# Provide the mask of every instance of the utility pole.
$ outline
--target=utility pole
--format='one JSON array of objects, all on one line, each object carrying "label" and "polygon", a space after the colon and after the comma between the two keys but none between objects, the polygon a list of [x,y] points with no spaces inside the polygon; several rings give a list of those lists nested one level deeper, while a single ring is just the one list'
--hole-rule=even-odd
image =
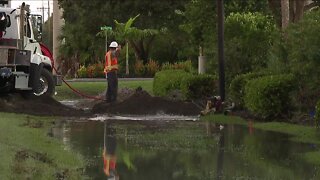
[{"label": "utility pole", "polygon": [[[42,22],[43,20],[42,24],[44,24],[44,11],[48,9],[49,8],[45,8],[43,5],[43,3],[41,8],[37,8],[38,11],[39,9],[42,13]],[[49,13],[47,14],[49,15]],[[49,16],[47,17],[49,18]]]},{"label": "utility pole", "polygon": [[219,66],[219,90],[220,96],[223,102],[225,99],[225,76],[224,63],[225,59],[224,50],[224,1],[222,0],[216,0],[217,4],[218,22],[218,56],[219,62],[218,60]]},{"label": "utility pole", "polygon": [[48,39],[49,45],[48,43],[49,48],[52,47],[51,34],[51,27],[50,12],[50,4],[49,0],[48,1],[48,21],[47,19],[48,27]]}]

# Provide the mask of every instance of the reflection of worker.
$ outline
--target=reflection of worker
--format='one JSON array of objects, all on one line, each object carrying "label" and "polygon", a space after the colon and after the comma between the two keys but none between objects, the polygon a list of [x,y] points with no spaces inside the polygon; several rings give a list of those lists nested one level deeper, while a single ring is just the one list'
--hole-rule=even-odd
[{"label": "reflection of worker", "polygon": [[115,150],[116,152],[116,146],[115,129],[111,128],[112,127],[105,126],[104,133],[104,140],[103,159],[104,167],[103,169],[105,174],[110,180],[113,179],[119,179],[118,175],[116,173],[116,155]]},{"label": "reflection of worker", "polygon": [[107,78],[108,86],[106,94],[106,98],[107,102],[115,102],[117,98],[118,80],[117,76],[118,66],[118,58],[120,53],[121,47],[122,46],[118,46],[118,43],[114,41],[109,45],[110,50],[106,53],[105,58],[105,62],[104,73],[105,73]]}]

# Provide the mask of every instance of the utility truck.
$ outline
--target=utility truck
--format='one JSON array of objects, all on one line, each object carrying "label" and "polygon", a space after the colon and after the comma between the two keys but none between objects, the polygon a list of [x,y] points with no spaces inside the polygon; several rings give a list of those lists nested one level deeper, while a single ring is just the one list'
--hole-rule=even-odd
[{"label": "utility truck", "polygon": [[42,16],[38,15],[31,15],[30,13],[29,6],[24,3],[19,7],[21,8],[13,9],[5,6],[5,1],[0,1],[2,3],[2,7],[0,7],[0,93],[6,93],[16,91],[39,96],[50,96],[54,94],[56,85],[61,85],[61,76],[54,75],[54,62],[51,53],[47,47],[35,40],[35,35],[38,39],[41,35],[42,27]]}]

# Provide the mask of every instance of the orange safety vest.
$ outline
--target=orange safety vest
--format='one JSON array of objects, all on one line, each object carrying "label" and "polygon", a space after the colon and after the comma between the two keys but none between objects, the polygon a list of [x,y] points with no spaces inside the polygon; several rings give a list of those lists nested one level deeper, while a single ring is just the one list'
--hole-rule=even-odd
[{"label": "orange safety vest", "polygon": [[107,73],[113,70],[118,70],[118,58],[116,56],[112,58],[111,59],[112,55],[111,57],[111,51],[108,51],[105,56],[105,62],[104,73]]}]

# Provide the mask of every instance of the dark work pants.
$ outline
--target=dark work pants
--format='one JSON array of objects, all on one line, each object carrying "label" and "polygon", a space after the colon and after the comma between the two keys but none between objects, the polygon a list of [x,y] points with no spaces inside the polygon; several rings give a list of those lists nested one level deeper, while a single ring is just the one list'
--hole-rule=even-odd
[{"label": "dark work pants", "polygon": [[107,73],[107,79],[108,85],[106,93],[106,100],[109,102],[115,102],[117,98],[118,82],[117,72],[116,71],[112,71]]}]

